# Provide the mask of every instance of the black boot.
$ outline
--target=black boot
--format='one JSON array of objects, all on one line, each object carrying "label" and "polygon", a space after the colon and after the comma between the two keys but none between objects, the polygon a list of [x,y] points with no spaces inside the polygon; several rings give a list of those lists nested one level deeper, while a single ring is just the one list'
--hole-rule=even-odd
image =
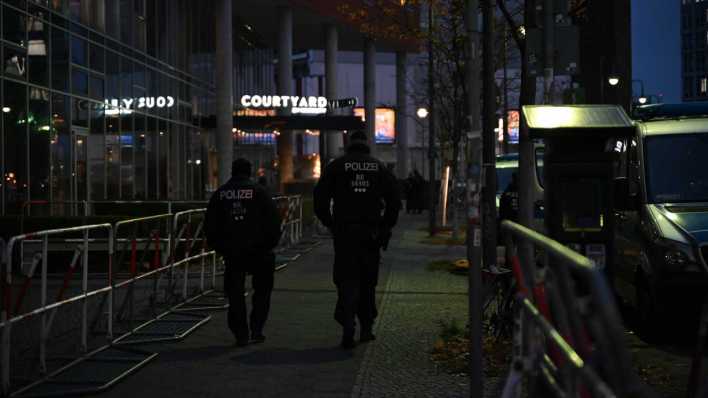
[{"label": "black boot", "polygon": [[353,329],[350,330],[345,328],[340,346],[345,349],[353,349],[356,345],[356,343],[354,339],[355,330]]},{"label": "black boot", "polygon": [[376,336],[373,334],[371,325],[363,325],[360,333],[360,337],[359,342],[366,342],[371,341],[376,339]]},{"label": "black boot", "polygon": [[264,342],[266,338],[264,334],[261,332],[253,332],[251,338],[252,336],[252,341],[255,343],[262,343]]}]

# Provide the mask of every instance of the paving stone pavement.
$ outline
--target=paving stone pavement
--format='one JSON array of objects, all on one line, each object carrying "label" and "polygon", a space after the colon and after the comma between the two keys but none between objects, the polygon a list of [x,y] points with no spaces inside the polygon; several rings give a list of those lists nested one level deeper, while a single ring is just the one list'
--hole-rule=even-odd
[{"label": "paving stone pavement", "polygon": [[425,267],[432,260],[464,258],[465,248],[461,246],[428,245],[420,243],[424,236],[425,215],[409,216],[403,214],[388,251],[384,253],[378,295],[380,315],[375,326],[376,341],[360,345],[349,353],[338,348],[341,330],[332,317],[336,294],[331,276],[332,252],[331,241],[325,240],[318,248],[303,256],[276,275],[270,318],[265,331],[268,340],[263,344],[237,349],[226,326],[226,312],[213,312],[212,320],[181,342],[143,347],[160,353],[156,359],[103,395],[110,397],[178,397],[185,396],[220,397],[468,397],[469,384],[466,377],[447,374],[430,360],[430,351],[440,331],[439,321],[455,319],[463,326],[467,316],[467,278],[442,271],[431,271]]}]

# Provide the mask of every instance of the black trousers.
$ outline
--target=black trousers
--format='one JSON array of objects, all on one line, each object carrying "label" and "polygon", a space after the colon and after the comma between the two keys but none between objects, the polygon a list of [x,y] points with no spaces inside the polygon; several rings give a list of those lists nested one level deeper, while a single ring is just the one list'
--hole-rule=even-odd
[{"label": "black trousers", "polygon": [[247,316],[246,300],[244,296],[246,278],[248,274],[252,275],[252,285],[254,292],[252,298],[252,306],[250,316],[250,334],[262,334],[270,308],[270,303],[274,282],[274,258],[272,254],[260,259],[227,259],[224,280],[224,290],[229,300],[228,319],[228,325],[237,340],[249,340],[249,323]]},{"label": "black trousers", "polygon": [[335,320],[344,328],[345,332],[354,332],[357,317],[362,328],[370,328],[378,314],[375,298],[375,291],[378,280],[378,276],[380,256],[379,246],[374,237],[375,229],[363,226],[347,226],[335,230],[334,237],[335,260],[334,269],[334,282],[337,288],[338,298],[334,315]]}]

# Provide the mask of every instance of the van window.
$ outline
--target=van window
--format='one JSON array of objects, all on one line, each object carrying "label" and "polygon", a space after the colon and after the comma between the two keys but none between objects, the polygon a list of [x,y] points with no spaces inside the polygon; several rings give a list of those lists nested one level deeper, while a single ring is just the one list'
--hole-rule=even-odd
[{"label": "van window", "polygon": [[649,203],[708,202],[708,159],[706,155],[708,151],[708,134],[677,134],[650,136],[645,139],[645,157],[647,199]]}]

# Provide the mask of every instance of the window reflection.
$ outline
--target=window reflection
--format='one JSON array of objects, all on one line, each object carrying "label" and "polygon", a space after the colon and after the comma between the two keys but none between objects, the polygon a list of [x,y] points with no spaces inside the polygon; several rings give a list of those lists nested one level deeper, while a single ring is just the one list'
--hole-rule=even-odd
[{"label": "window reflection", "polygon": [[26,43],[27,18],[24,15],[13,9],[8,7],[3,7],[3,38],[7,41],[19,46],[25,47]]},{"label": "window reflection", "polygon": [[54,202],[61,202],[71,200],[70,184],[71,166],[70,162],[71,156],[69,125],[70,125],[70,102],[68,96],[57,94],[52,94],[52,114],[51,137],[50,141],[51,149],[51,187],[52,193],[51,197]]},{"label": "window reflection", "polygon": [[51,28],[51,36],[52,40],[51,45],[52,83],[52,87],[57,90],[68,90],[69,74],[69,35],[67,32],[57,28]]},{"label": "window reflection", "polygon": [[146,120],[143,115],[137,114],[134,121],[135,125],[134,147],[135,145],[134,160],[135,190],[135,200],[143,200],[147,199],[147,177],[146,173],[147,169],[146,142]]},{"label": "window reflection", "polygon": [[26,106],[26,86],[15,82],[4,81],[4,98],[2,112],[4,131],[4,141],[3,146],[5,167],[4,184],[5,210],[7,214],[18,214],[21,210],[22,203],[28,199],[27,172],[28,153],[27,134],[27,126],[29,119]]},{"label": "window reflection", "polygon": [[121,195],[122,199],[132,199],[134,194],[133,183],[134,185],[134,159],[133,155],[135,139],[133,132],[133,115],[121,115],[121,122],[120,144],[121,156]]},{"label": "window reflection", "polygon": [[38,12],[29,17],[28,32],[28,44],[27,48],[29,76],[30,82],[36,84],[44,86],[48,86],[48,73],[49,69],[48,60],[49,26],[42,21],[43,16],[43,12]]},{"label": "window reflection", "polygon": [[[187,7],[186,2],[167,0],[7,0],[0,3],[0,58],[3,63],[0,72],[0,85],[4,92],[0,136],[1,207],[0,211],[17,212],[22,200],[47,199],[57,202],[87,199],[176,199],[203,198],[203,177],[207,162],[203,152],[210,135],[193,127],[192,111],[210,114],[206,106],[211,95],[197,79],[192,80],[195,49],[205,54],[208,36],[196,29],[205,23],[197,21],[207,10],[202,6]],[[147,104],[168,96],[175,98],[174,106],[133,108],[131,113],[105,115],[105,101],[147,98]],[[52,206],[53,214],[68,214],[70,207]],[[174,68],[167,68],[148,55],[158,55]],[[101,33],[107,27],[115,41]],[[10,185],[3,183],[11,172]],[[206,62],[202,69],[210,72]],[[181,40],[189,35],[194,40]]]},{"label": "window reflection", "polygon": [[27,66],[26,59],[26,50],[12,46],[5,46],[3,51],[4,59],[4,75],[16,79],[25,79]]},{"label": "window reflection", "polygon": [[120,199],[120,164],[120,117],[116,115],[114,116],[106,116],[105,158],[107,169],[107,199],[112,200],[116,200]]},{"label": "window reflection", "polygon": [[105,150],[104,112],[103,103],[93,103],[89,110],[90,118],[90,126],[88,139],[89,141],[88,152],[90,193],[90,200],[102,200],[106,199],[106,190],[105,183],[106,179],[105,166],[105,158],[104,154]]},{"label": "window reflection", "polygon": [[75,35],[71,35],[71,58],[73,63],[83,66],[88,66],[88,60],[87,53],[88,53],[86,41],[82,39]]},{"label": "window reflection", "polygon": [[159,171],[158,181],[159,189],[159,196],[162,200],[168,198],[168,172],[167,168],[168,164],[168,151],[169,147],[168,142],[168,123],[163,120],[159,120],[158,127],[158,133],[157,135],[159,159],[158,163]]},{"label": "window reflection", "polygon": [[72,92],[78,94],[84,95],[88,95],[88,76],[87,72],[77,68],[72,68]]},{"label": "window reflection", "polygon": [[158,179],[158,156],[157,152],[158,144],[158,132],[157,119],[148,116],[148,130],[146,135],[145,150],[147,154],[147,164],[148,186],[148,190],[147,195],[148,199],[157,199],[158,197],[157,193]]}]

